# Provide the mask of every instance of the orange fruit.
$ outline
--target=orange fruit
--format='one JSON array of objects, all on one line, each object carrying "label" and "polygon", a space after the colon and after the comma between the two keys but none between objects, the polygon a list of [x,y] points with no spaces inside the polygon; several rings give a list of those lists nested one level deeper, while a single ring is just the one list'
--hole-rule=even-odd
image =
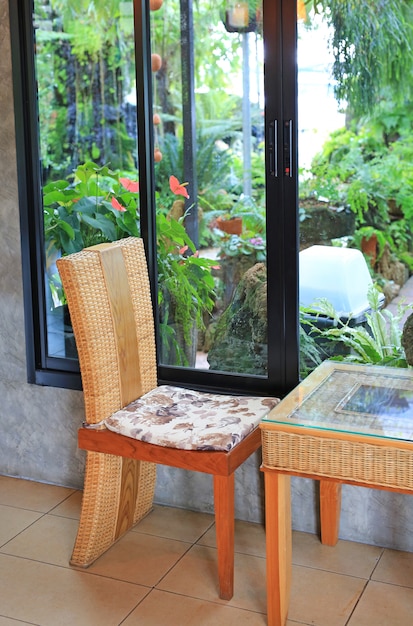
[{"label": "orange fruit", "polygon": [[164,0],[150,0],[150,10],[154,11],[158,10],[162,7],[163,1]]},{"label": "orange fruit", "polygon": [[160,114],[155,113],[153,116],[153,124],[155,125],[159,125],[161,123],[161,119],[159,115]]},{"label": "orange fruit", "polygon": [[155,148],[154,153],[154,158],[155,162],[160,162],[162,159],[162,152],[157,148]]},{"label": "orange fruit", "polygon": [[155,72],[159,70],[162,66],[162,59],[160,55],[155,53],[154,52],[151,56],[151,63],[152,71]]}]

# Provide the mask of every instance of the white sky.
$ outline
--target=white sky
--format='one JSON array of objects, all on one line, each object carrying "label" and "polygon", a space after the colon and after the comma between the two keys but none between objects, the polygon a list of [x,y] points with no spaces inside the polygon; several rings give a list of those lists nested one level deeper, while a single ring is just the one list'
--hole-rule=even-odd
[{"label": "white sky", "polygon": [[334,97],[331,73],[332,56],[328,49],[328,32],[327,27],[320,25],[317,31],[306,31],[300,23],[297,55],[298,63],[298,114],[299,136],[299,161],[300,167],[309,167],[313,156],[318,152],[331,131],[344,126],[346,116],[338,111],[338,105]]}]

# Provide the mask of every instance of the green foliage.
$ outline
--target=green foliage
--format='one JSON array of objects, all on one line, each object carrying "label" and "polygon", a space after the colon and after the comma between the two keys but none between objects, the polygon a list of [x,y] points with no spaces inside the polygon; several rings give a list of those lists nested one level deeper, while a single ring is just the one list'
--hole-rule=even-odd
[{"label": "green foliage", "polygon": [[306,320],[304,309],[300,309],[299,341],[300,353],[300,378],[303,379],[311,373],[322,361],[320,354],[320,352],[315,339],[310,332],[306,332],[306,326],[312,326],[310,322]]},{"label": "green foliage", "polygon": [[389,197],[386,193],[386,181],[382,177],[383,160],[387,153],[384,142],[379,143],[375,137],[371,137],[368,128],[361,128],[358,132],[342,129],[333,132],[320,153],[314,157],[311,169],[312,176],[305,183],[305,190],[313,195],[325,197],[333,204],[349,206],[356,215],[360,225],[366,222],[379,228],[385,226],[389,221],[387,201]]},{"label": "green foliage", "polygon": [[74,0],[50,0],[50,5],[39,0],[34,3],[34,17],[36,21],[36,77],[39,95],[39,117],[41,156],[44,178],[52,180],[73,170],[78,163],[93,159],[101,165],[110,162],[114,168],[133,168],[136,139],[127,134],[123,105],[135,79],[134,56],[134,38],[130,25],[133,21],[133,15],[124,15],[126,3],[116,0],[105,2]]},{"label": "green foliage", "polygon": [[[175,351],[178,365],[187,365],[185,351],[176,341],[176,337],[166,327],[171,324],[179,323],[185,344],[191,345],[194,325],[201,330],[205,328],[204,315],[211,313],[215,300],[215,284],[211,271],[216,266],[216,262],[199,256],[196,252],[193,244],[180,221],[168,219],[162,214],[157,215],[158,265],[158,282],[159,286],[158,299],[161,315],[160,319],[163,343],[168,352]],[[188,250],[193,254],[187,255]]]},{"label": "green foliage", "polygon": [[[366,316],[366,326],[351,326],[351,318],[344,323],[340,318],[331,303],[326,299],[317,299],[317,315],[328,317],[331,321],[331,326],[321,329],[310,322],[312,337],[321,337],[335,343],[340,343],[350,349],[350,354],[330,357],[334,360],[399,367],[408,367],[401,341],[402,332],[401,322],[406,312],[413,310],[413,305],[400,305],[397,314],[393,315],[389,310],[380,310],[379,290],[373,285],[369,290],[367,297],[370,309]],[[314,309],[304,309],[303,313],[310,312],[314,315]]]},{"label": "green foliage", "polygon": [[101,167],[91,161],[79,166],[68,180],[60,180],[49,183],[43,190],[45,248],[61,250],[65,254],[69,254],[100,242],[113,241],[128,235],[139,236],[138,194],[129,191],[120,181],[121,175],[105,166]]},{"label": "green foliage", "polygon": [[315,10],[321,12],[332,29],[330,45],[334,55],[333,76],[336,82],[335,92],[338,100],[347,103],[352,112],[359,115],[373,109],[382,94],[383,88],[390,86],[395,98],[400,102],[411,97],[411,83],[404,78],[411,75],[413,62],[413,51],[412,47],[413,35],[412,5],[410,0],[377,0],[373,2],[369,0],[309,0]]},{"label": "green foliage", "polygon": [[[194,71],[195,85],[204,87],[205,92],[216,91],[218,85],[220,98],[225,101],[227,88],[231,87],[232,71],[237,72],[241,67],[241,59],[239,53],[239,36],[233,33],[226,33],[222,20],[222,12],[223,2],[193,2],[193,24],[195,36],[194,41]],[[159,105],[163,114],[171,114],[179,118],[179,108],[182,97],[180,80],[175,79],[181,75],[181,67],[180,46],[176,44],[181,41],[180,22],[180,0],[169,0],[163,4],[162,9],[151,13],[151,30],[152,50],[161,55],[163,59],[167,59],[167,66],[162,68],[157,74],[157,88],[163,92],[159,94]],[[154,102],[158,104],[157,97]]]},{"label": "green foliage", "polygon": [[[119,172],[111,170],[106,166],[100,167],[91,161],[77,168],[69,180],[57,180],[44,188],[44,226],[46,249],[53,256],[58,250],[63,254],[69,254],[98,243],[115,240],[128,236],[139,236],[139,204],[138,183]],[[204,315],[211,313],[215,298],[215,284],[211,269],[216,266],[216,262],[199,256],[181,221],[166,217],[164,213],[158,212],[156,218],[158,255],[158,294],[161,320],[161,341],[170,354],[174,354],[177,366],[187,364],[184,345],[192,342],[191,332],[194,326],[204,329]],[[63,302],[64,298],[59,277],[55,274],[50,276],[49,285],[54,302]],[[183,345],[178,341],[176,328],[170,324],[178,324],[183,337]]]},{"label": "green foliage", "polygon": [[236,257],[244,255],[249,256],[254,256],[256,262],[264,262],[266,259],[266,243],[264,237],[251,237],[247,235],[229,235],[220,231],[216,236],[222,238],[217,241],[219,248],[219,258]]},{"label": "green foliage", "polygon": [[[228,149],[220,149],[217,144],[218,137],[212,135],[208,132],[199,131],[197,137],[196,165],[199,200],[203,208],[207,208],[213,203],[215,198],[224,190],[225,194],[231,193],[230,189],[232,184],[231,177],[231,169],[232,151]],[[175,135],[166,133],[159,138],[158,144],[162,153],[162,159],[155,167],[156,187],[161,197],[167,196],[169,192],[168,180],[170,171],[176,172],[179,177],[183,171],[183,152],[184,148],[182,138],[179,133]]]},{"label": "green foliage", "polygon": [[123,24],[119,21],[122,15],[122,0],[107,0],[103,3],[99,0],[51,0],[51,5],[54,11],[60,15],[63,23],[64,30],[72,39],[73,54],[81,60],[92,57],[98,60],[101,52],[105,47],[113,45],[119,35],[119,26]]},{"label": "green foliage", "polygon": [[[300,187],[300,196],[326,197],[332,204],[350,207],[356,215],[356,229],[355,238],[361,239],[364,230],[369,227],[377,232],[381,251],[386,240],[395,255],[411,266],[409,251],[411,247],[411,234],[413,230],[413,108],[410,104],[402,107],[389,100],[382,99],[374,113],[361,119],[358,124],[352,123],[352,129],[341,129],[333,132],[321,151],[313,160],[310,174]],[[390,212],[396,210],[397,220]]]}]

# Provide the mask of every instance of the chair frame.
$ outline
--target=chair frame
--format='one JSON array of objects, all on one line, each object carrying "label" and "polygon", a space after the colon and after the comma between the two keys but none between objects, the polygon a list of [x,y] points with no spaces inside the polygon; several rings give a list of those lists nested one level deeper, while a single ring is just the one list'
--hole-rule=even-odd
[{"label": "chair frame", "polygon": [[[228,452],[201,450],[185,450],[160,446],[140,441],[94,426],[133,400],[157,386],[153,317],[146,261],[142,239],[128,238],[109,244],[100,244],[60,259],[57,264],[67,298],[79,356],[85,403],[86,423],[78,432],[78,447],[87,451],[84,489],[79,527],[70,564],[81,567],[88,567],[152,509],[157,464],[206,473],[213,476],[215,521],[218,562],[219,597],[225,600],[232,599],[234,587],[234,471],[261,446],[261,433],[258,427]],[[136,346],[133,337],[136,333]]]},{"label": "chair frame", "polygon": [[[117,455],[138,461],[145,461],[213,475],[215,523],[218,563],[219,597],[228,601],[233,597],[234,581],[234,494],[235,487],[234,472],[243,462],[261,446],[261,434],[258,427],[230,452],[185,450],[166,448],[126,437],[107,430],[96,430],[81,428],[78,434],[79,448],[108,455]],[[128,505],[127,493],[125,499],[119,502],[119,515],[122,511],[125,518],[132,519],[131,511],[127,515]],[[123,526],[127,531],[135,524],[125,521]]]}]

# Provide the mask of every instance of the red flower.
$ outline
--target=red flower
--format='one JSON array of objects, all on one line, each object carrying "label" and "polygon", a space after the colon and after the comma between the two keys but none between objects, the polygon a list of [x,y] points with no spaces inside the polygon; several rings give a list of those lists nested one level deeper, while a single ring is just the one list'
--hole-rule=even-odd
[{"label": "red flower", "polygon": [[121,212],[125,212],[126,210],[126,208],[120,204],[118,200],[117,199],[113,197],[111,201],[111,204],[113,208]]},{"label": "red flower", "polygon": [[176,195],[181,195],[185,197],[185,198],[189,198],[189,195],[187,190],[186,187],[189,183],[180,183],[176,177],[172,175],[171,174],[169,181],[171,191]]},{"label": "red flower", "polygon": [[119,178],[119,181],[128,191],[136,193],[139,192],[139,182],[137,181],[133,181],[127,178]]}]

